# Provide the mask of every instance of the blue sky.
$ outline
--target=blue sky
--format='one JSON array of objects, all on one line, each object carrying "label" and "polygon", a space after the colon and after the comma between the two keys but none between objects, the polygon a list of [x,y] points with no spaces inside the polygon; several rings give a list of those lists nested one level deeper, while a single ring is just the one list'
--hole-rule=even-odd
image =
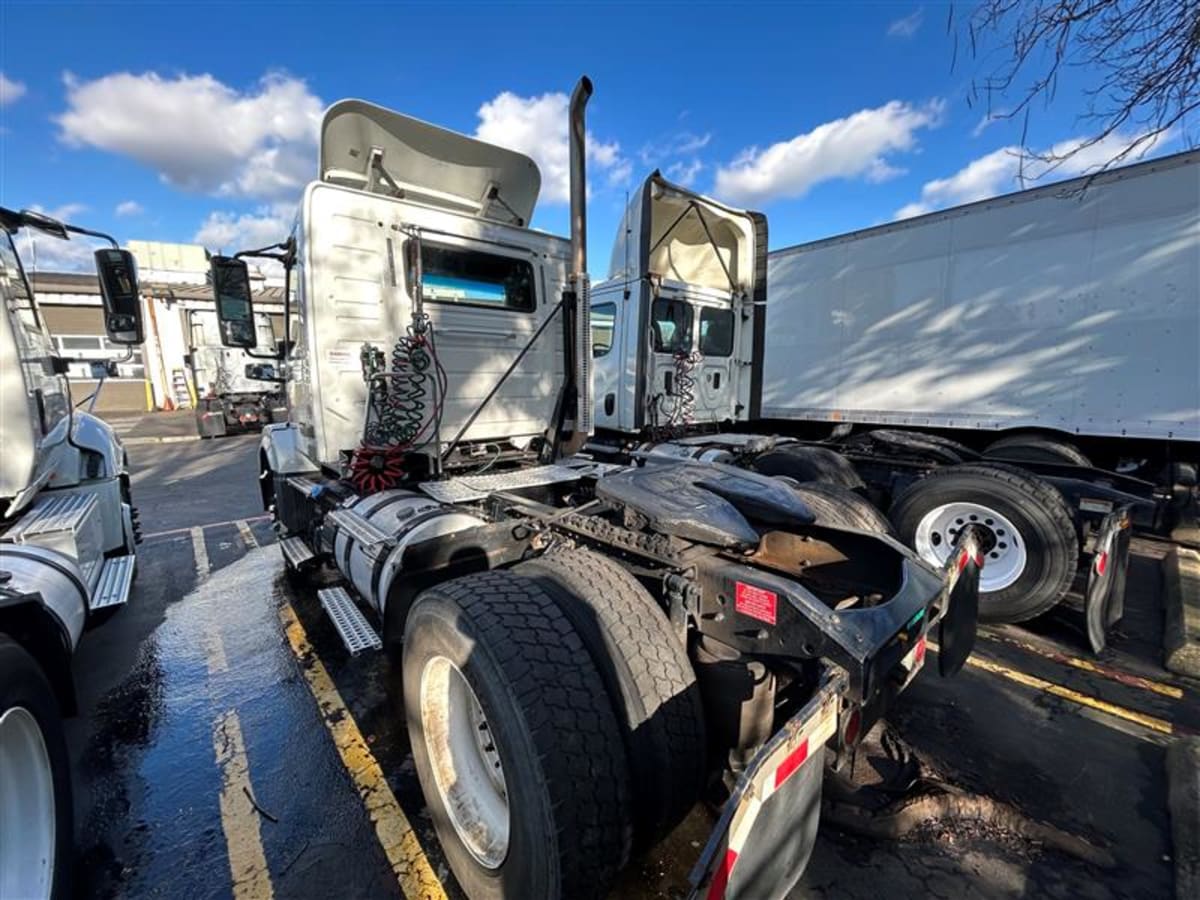
[{"label": "blue sky", "polygon": [[[535,157],[544,171],[536,227],[566,233],[564,98],[581,72],[591,76],[597,89],[588,113],[591,142],[590,258],[593,275],[602,277],[625,194],[655,167],[720,199],[768,213],[772,247],[780,247],[1014,189],[1015,158],[1005,150],[1020,141],[1019,122],[984,122],[984,108],[966,103],[970,78],[982,68],[961,50],[955,70],[944,5],[910,2],[791,4],[456,4],[452,6],[238,3],[88,6],[0,2],[0,205],[43,208],[128,239],[198,242],[226,251],[283,237],[304,182],[315,173],[315,131],[324,105],[354,95],[453,129],[517,147]],[[1051,108],[1036,108],[1027,142],[1042,149],[1079,138],[1082,71],[1065,79]],[[47,243],[40,249],[39,268],[78,264],[79,251]],[[1095,152],[1074,165],[1094,163]]]}]

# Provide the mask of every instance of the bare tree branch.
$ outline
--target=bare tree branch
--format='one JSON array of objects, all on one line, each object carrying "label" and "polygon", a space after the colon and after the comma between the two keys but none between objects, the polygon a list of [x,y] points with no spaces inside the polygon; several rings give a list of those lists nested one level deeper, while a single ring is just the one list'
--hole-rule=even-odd
[{"label": "bare tree branch", "polygon": [[[973,79],[967,103],[984,96],[988,118],[1022,118],[1022,144],[1026,140],[1031,112],[1038,103],[1047,108],[1054,101],[1061,77],[1080,74],[1091,81],[1084,89],[1084,109],[1079,118],[1088,132],[1082,140],[1045,151],[1024,147],[1024,153],[1044,164],[1043,174],[1089,148],[1114,146],[1094,169],[1098,172],[1136,155],[1170,135],[1193,149],[1200,139],[1200,0],[982,0],[958,27],[966,30],[973,58],[980,63],[983,74]],[[950,12],[946,28],[956,30],[954,12]]]}]

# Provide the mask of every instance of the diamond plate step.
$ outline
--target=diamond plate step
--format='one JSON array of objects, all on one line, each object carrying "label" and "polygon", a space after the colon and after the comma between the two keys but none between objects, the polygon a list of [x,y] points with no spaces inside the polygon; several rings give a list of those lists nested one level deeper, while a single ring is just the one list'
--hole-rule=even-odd
[{"label": "diamond plate step", "polygon": [[136,560],[136,556],[132,555],[113,557],[105,560],[101,573],[89,605],[91,612],[127,603],[132,584]]},{"label": "diamond plate step", "polygon": [[297,569],[306,563],[315,558],[315,554],[301,535],[295,535],[281,540],[280,544],[284,557],[290,566]]},{"label": "diamond plate step", "polygon": [[331,512],[326,516],[326,520],[332,522],[366,548],[388,543],[392,540],[391,536],[371,523],[366,519],[350,509],[340,508]]},{"label": "diamond plate step", "polygon": [[334,625],[347,650],[352,656],[365,650],[381,648],[382,644],[380,637],[366,619],[344,587],[336,586],[318,590],[318,597],[322,606]]},{"label": "diamond plate step", "polygon": [[42,498],[11,528],[5,533],[5,540],[27,542],[34,537],[55,532],[72,532],[80,528],[98,502],[95,494],[88,493]]}]

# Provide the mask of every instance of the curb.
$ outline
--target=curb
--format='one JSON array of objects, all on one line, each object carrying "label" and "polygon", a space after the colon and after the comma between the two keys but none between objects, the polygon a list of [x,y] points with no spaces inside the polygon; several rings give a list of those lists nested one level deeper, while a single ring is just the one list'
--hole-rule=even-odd
[{"label": "curb", "polygon": [[1177,738],[1167,749],[1166,764],[1168,784],[1168,805],[1174,849],[1175,881],[1175,895],[1178,900],[1192,900],[1200,895],[1200,737]]},{"label": "curb", "polygon": [[1200,679],[1200,552],[1174,546],[1163,560],[1165,619],[1164,644],[1164,665],[1169,671]]},{"label": "curb", "polygon": [[190,436],[170,436],[148,437],[121,437],[121,443],[125,445],[154,444],[175,443],[200,440],[198,435]]}]

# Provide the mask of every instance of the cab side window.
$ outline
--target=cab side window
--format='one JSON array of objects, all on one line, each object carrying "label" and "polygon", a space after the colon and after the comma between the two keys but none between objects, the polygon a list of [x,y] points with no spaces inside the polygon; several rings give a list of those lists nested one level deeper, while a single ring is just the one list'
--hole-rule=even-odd
[{"label": "cab side window", "polygon": [[655,353],[688,353],[692,348],[692,338],[693,312],[690,305],[680,300],[660,297],[654,300],[651,309],[651,326]]},{"label": "cab side window", "polygon": [[591,322],[592,354],[594,358],[605,356],[612,348],[616,310],[616,305],[612,303],[602,303],[591,307],[590,314]]},{"label": "cab side window", "polygon": [[732,354],[734,334],[734,315],[732,309],[702,308],[700,312],[699,351],[706,356],[727,357]]}]

